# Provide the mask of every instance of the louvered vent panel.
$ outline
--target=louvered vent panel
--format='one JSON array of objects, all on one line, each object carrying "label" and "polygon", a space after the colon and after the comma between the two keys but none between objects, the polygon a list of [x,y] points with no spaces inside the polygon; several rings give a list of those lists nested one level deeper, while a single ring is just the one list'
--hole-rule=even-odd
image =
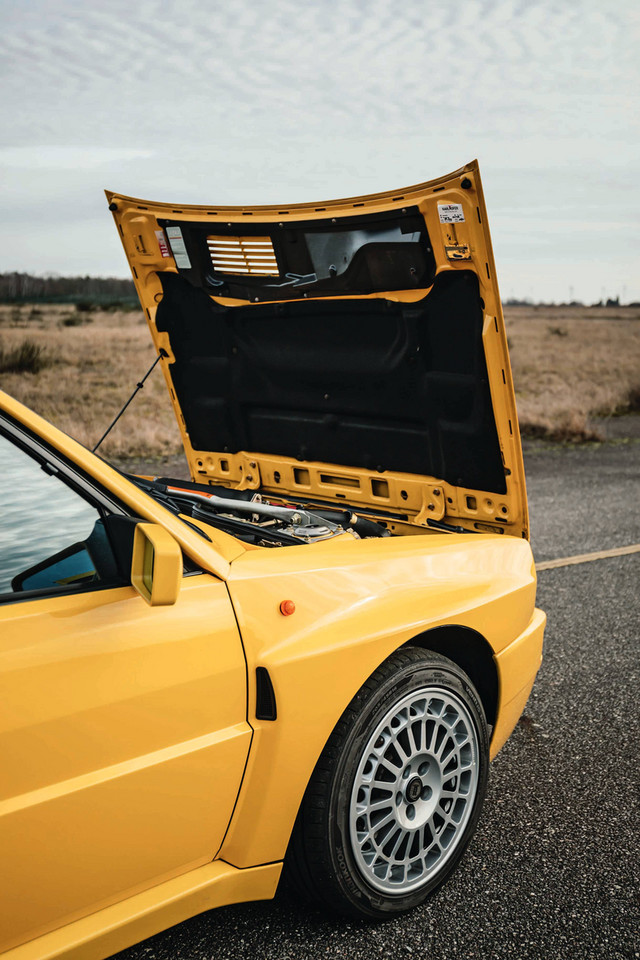
[{"label": "louvered vent panel", "polygon": [[273,276],[279,273],[276,257],[270,237],[250,237],[208,236],[207,242],[212,264],[215,270],[226,273],[249,275]]}]

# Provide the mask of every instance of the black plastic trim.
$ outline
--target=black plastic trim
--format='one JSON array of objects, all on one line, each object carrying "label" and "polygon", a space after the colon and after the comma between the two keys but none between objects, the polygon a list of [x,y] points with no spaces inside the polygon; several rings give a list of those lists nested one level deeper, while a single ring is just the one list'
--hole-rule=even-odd
[{"label": "black plastic trim", "polygon": [[[417,205],[401,209],[316,220],[216,223],[166,219],[160,218],[158,222],[165,230],[174,227],[180,228],[191,266],[179,268],[178,273],[193,284],[216,296],[227,296],[252,302],[272,302],[308,297],[341,296],[397,289],[426,288],[432,284],[436,271],[436,263],[424,218]],[[309,233],[339,234],[343,232],[381,229],[398,226],[404,233],[420,233],[420,240],[410,243],[366,242],[354,254],[351,262],[344,272],[317,279],[305,236]],[[280,270],[277,276],[238,275],[214,269],[207,245],[207,237],[213,233],[217,236],[269,236]],[[294,284],[287,279],[295,276],[299,278]]]},{"label": "black plastic trim", "polygon": [[273,721],[277,720],[277,708],[275,694],[272,682],[267,668],[260,666],[256,668],[256,718],[260,720]]}]

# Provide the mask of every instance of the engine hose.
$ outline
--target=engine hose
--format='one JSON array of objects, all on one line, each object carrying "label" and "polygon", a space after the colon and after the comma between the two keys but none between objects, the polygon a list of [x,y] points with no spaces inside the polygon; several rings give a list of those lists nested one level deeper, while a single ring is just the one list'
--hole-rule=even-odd
[{"label": "engine hose", "polygon": [[344,529],[349,529],[355,531],[361,538],[382,537],[387,537],[391,535],[389,530],[378,522],[361,517],[347,510],[327,510],[310,507],[313,514],[325,520],[339,524]]}]

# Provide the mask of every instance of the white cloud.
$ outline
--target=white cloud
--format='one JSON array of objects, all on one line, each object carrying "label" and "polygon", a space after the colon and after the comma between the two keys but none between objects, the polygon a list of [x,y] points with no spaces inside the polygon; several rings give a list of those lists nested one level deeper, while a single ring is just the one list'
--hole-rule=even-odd
[{"label": "white cloud", "polygon": [[16,168],[20,170],[48,170],[52,172],[62,170],[77,170],[97,167],[109,164],[120,163],[151,157],[153,151],[137,149],[83,146],[35,145],[12,147],[0,147],[0,166],[9,169]]},{"label": "white cloud", "polygon": [[[40,261],[28,259],[34,209],[42,230],[55,222],[59,242],[56,257],[78,258],[76,223],[87,217],[82,262],[101,273],[110,219],[98,228],[103,186],[146,198],[202,203],[289,202],[391,189],[437,176],[479,156],[497,251],[512,249],[516,235],[524,264],[539,257],[544,224],[534,231],[528,222],[543,211],[550,217],[546,254],[573,272],[576,295],[593,296],[589,265],[594,256],[618,275],[617,247],[602,226],[615,218],[610,205],[622,201],[632,220],[638,205],[635,165],[638,137],[635,104],[638,90],[637,7],[629,0],[604,7],[599,0],[479,0],[458,5],[430,0],[342,0],[338,5],[322,0],[209,0],[111,2],[108,6],[79,0],[35,1],[10,6],[0,38],[0,59],[4,65],[0,118],[6,146],[0,153],[9,236],[24,235],[20,245],[7,242],[3,263],[34,270]],[[575,245],[575,259],[566,259],[571,222],[576,235],[595,238]],[[529,283],[529,270],[512,263],[514,285]],[[540,296],[551,283],[549,270],[539,272]],[[640,270],[630,268],[627,287],[630,294]]]}]

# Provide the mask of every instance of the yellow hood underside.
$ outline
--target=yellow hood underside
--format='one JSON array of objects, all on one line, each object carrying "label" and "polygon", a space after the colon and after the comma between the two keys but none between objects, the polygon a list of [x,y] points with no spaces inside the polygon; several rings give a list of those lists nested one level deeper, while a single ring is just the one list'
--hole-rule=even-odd
[{"label": "yellow hood underside", "polygon": [[161,362],[194,481],[258,491],[278,498],[343,505],[385,519],[394,533],[422,532],[436,521],[473,530],[528,536],[528,515],[521,449],[505,332],[478,165],[475,161],[443,178],[401,190],[356,198],[286,206],[216,207],[158,204],[106,192],[157,350],[167,353]]}]

